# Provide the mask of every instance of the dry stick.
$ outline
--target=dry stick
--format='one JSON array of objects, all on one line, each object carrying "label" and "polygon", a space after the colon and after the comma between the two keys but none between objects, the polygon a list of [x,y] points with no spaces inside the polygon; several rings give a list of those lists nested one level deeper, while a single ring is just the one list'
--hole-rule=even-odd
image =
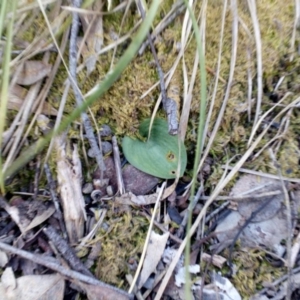
[{"label": "dry stick", "polygon": [[[253,138],[254,140],[255,131],[256,133],[259,127],[266,118],[272,111],[283,103],[288,97],[293,96],[293,93],[289,92],[287,92],[282,99],[261,116],[261,117],[257,122],[254,127],[254,128],[251,132],[250,136],[248,139],[248,147],[252,142]],[[287,106],[291,107],[290,105]]]},{"label": "dry stick", "polygon": [[[145,298],[144,299],[140,291],[135,287],[133,291],[133,292],[135,295],[137,299],[138,300],[144,300]],[[127,274],[126,277],[127,282],[131,285],[133,281],[133,278],[131,274]]]},{"label": "dry stick", "polygon": [[[133,1],[132,2],[131,0],[127,2],[126,5],[125,9],[120,26],[118,33],[118,36],[122,35],[121,34],[121,32],[124,27],[124,23],[128,14],[128,12]],[[114,46],[112,57],[110,66],[110,70],[114,68],[113,67],[117,50],[117,45],[115,45],[115,48]]]},{"label": "dry stick", "polygon": [[33,199],[36,200],[38,195],[39,187],[38,189],[39,185],[39,178],[41,170],[40,165],[41,167],[41,156],[39,155],[38,154],[37,159],[35,171],[34,186],[34,194]]},{"label": "dry stick", "polygon": [[300,250],[300,232],[299,232],[295,240],[291,250],[291,254],[290,265],[293,266],[295,265],[297,258],[298,255]]},{"label": "dry stick", "polygon": [[[150,36],[152,42],[170,23],[172,23],[177,16],[184,12],[186,8],[183,2],[179,2],[168,14],[161,22],[156,28]],[[149,39],[145,41],[140,48],[139,52],[139,55],[142,55],[149,44],[150,40]]]},{"label": "dry stick", "polygon": [[[170,135],[176,135],[178,132],[177,108],[177,103],[172,99],[167,97],[166,89],[165,84],[164,78],[164,74],[159,63],[156,51],[152,41],[150,33],[147,34],[147,35],[152,54],[155,60],[156,65],[158,74],[160,79],[160,86],[162,97],[163,107],[167,115],[168,121],[168,131]],[[145,13],[140,1],[141,0],[137,1],[138,8],[142,17],[143,21],[145,18]]]},{"label": "dry stick", "polygon": [[231,277],[233,273],[232,257],[233,249],[234,246],[240,235],[243,231],[251,222],[258,214],[258,213],[262,211],[270,204],[273,199],[274,198],[269,198],[260,206],[255,211],[251,213],[251,215],[245,222],[239,230],[235,236],[233,240],[229,249],[229,253],[228,264],[230,268],[229,275]]},{"label": "dry stick", "polygon": [[[215,201],[222,201],[226,200],[235,201],[241,201],[245,200],[249,198],[249,196],[245,195],[242,195],[238,196],[220,196],[216,197]],[[261,198],[268,196],[272,196],[282,194],[282,191],[278,190],[274,191],[268,192],[252,195],[251,194],[251,199],[256,200],[256,199],[258,200]],[[211,197],[209,196],[201,196],[200,195],[199,200],[207,200]]]},{"label": "dry stick", "polygon": [[[283,127],[282,132],[282,134],[284,137],[288,135],[289,126],[290,124],[290,120],[291,114],[293,110],[293,108],[291,108],[288,112],[287,114],[282,120],[280,124],[280,129],[279,127],[280,131],[282,126]],[[279,147],[280,149],[282,142],[283,144],[283,138],[279,140],[274,150],[275,150],[275,155],[277,155],[279,151]]]},{"label": "dry stick", "polygon": [[231,202],[227,201],[221,205],[211,213],[205,218],[205,223],[207,223],[221,211],[227,207],[230,203]]},{"label": "dry stick", "polygon": [[268,149],[272,144],[276,142],[276,140],[283,139],[284,137],[284,135],[277,131],[277,132],[276,136],[271,139],[267,142],[265,144],[254,156],[253,154],[252,161],[253,161],[261,155],[265,150],[266,149]]},{"label": "dry stick", "polygon": [[57,260],[51,257],[46,257],[39,254],[33,254],[29,252],[22,250],[4,243],[0,242],[0,249],[6,252],[9,252],[31,261],[38,264],[42,265],[63,275],[72,279],[78,280],[84,282],[88,284],[94,285],[110,289],[123,295],[128,297],[129,299],[133,299],[131,295],[124,291],[112,286],[105,283],[95,278],[82,274],[78,272],[67,269],[61,266]]},{"label": "dry stick", "polygon": [[56,186],[51,174],[51,173],[48,163],[44,164],[44,169],[47,179],[52,200],[54,204],[59,221],[60,227],[64,238],[67,239],[67,233],[64,221],[63,220],[63,215],[60,209],[60,202],[57,196],[56,191]]},{"label": "dry stick", "polygon": [[49,240],[51,240],[53,244],[65,260],[69,263],[72,268],[73,269],[88,276],[95,278],[93,274],[87,269],[81,261],[76,255],[75,251],[70,247],[66,240],[61,237],[58,233],[52,226],[48,226],[48,227],[43,229],[44,234],[45,233]]},{"label": "dry stick", "polygon": [[[300,5],[299,1],[296,0],[295,3],[295,17],[294,22],[292,35],[290,45],[290,49],[289,53],[291,54],[289,61],[291,62],[294,60],[295,48],[296,35],[298,31],[297,29],[299,28],[300,22]],[[299,54],[299,49],[298,52]]]},{"label": "dry stick", "polygon": [[4,173],[7,169],[15,159],[20,150],[20,141],[24,133],[24,129],[30,116],[31,112],[31,108],[37,96],[39,90],[42,83],[42,80],[38,80],[34,85],[32,85],[27,93],[25,98],[24,103],[26,103],[22,108],[22,115],[20,121],[16,130],[14,134],[14,138],[12,140],[12,145],[9,151],[8,156],[3,167],[3,171]]},{"label": "dry stick", "polygon": [[[271,284],[271,289],[275,287],[277,285],[284,281],[288,278],[288,274],[284,275],[280,278],[276,280]],[[254,299],[255,297],[256,296],[258,297],[266,292],[270,289],[270,287],[267,287],[263,289],[253,296]],[[298,273],[299,271],[300,273],[300,267],[299,267],[292,269],[291,273],[293,274],[293,275]]]},{"label": "dry stick", "polygon": [[247,62],[248,66],[247,69],[248,87],[247,99],[248,105],[248,122],[251,122],[251,111],[252,93],[252,86],[253,88],[252,79],[252,73],[251,64],[252,60],[251,49],[249,48],[247,48]]},{"label": "dry stick", "polygon": [[[155,220],[154,221],[154,225],[159,228],[162,232],[167,233],[165,232],[169,232],[169,237],[175,242],[179,244],[183,243],[182,242],[182,240],[174,235],[170,233],[164,226]],[[147,213],[142,211],[143,212],[137,212],[137,214],[145,217],[146,217],[150,222],[151,218]]]},{"label": "dry stick", "polygon": [[203,185],[201,185],[198,190],[196,194],[190,202],[188,207],[185,212],[184,217],[180,225],[180,227],[177,232],[177,236],[180,237],[182,237],[186,226],[187,224],[189,215],[192,215],[192,212],[196,205],[200,197],[204,190]]},{"label": "dry stick", "polygon": [[277,169],[278,175],[279,176],[283,191],[285,201],[286,211],[286,217],[288,233],[287,240],[286,248],[287,250],[287,256],[285,265],[287,268],[288,277],[287,282],[286,293],[287,291],[286,298],[284,299],[288,300],[291,299],[292,289],[292,282],[291,278],[292,274],[291,271],[293,266],[291,264],[291,250],[293,229],[292,229],[291,208],[290,201],[287,189],[285,185],[282,177],[282,173],[279,165],[271,148],[269,150],[271,158]]},{"label": "dry stick", "polygon": [[[74,93],[77,105],[78,106],[82,105],[83,101],[82,95],[78,87],[77,82],[76,76],[77,60],[77,45],[76,43],[79,26],[79,20],[78,13],[73,12],[70,40],[70,48],[69,63],[70,75],[72,76],[72,80],[70,80]],[[86,135],[96,159],[99,168],[101,173],[102,174],[105,169],[105,165],[103,161],[103,157],[101,152],[98,146],[97,141],[94,135],[90,120],[86,112],[81,112],[81,118],[85,129]],[[73,5],[75,8],[79,8],[81,4],[81,0],[73,0]]]},{"label": "dry stick", "polygon": [[259,116],[261,112],[261,105],[263,89],[262,82],[263,69],[262,62],[262,52],[261,37],[260,32],[259,23],[257,15],[256,2],[255,0],[248,0],[248,4],[253,26],[254,31],[256,48],[257,64],[257,97],[256,101],[257,101],[255,116],[252,132],[253,131],[255,130],[255,126],[258,121]]},{"label": "dry stick", "polygon": [[[239,168],[238,172],[242,172],[254,175],[265,177],[272,179],[275,179],[280,180],[280,177],[276,175],[262,172],[258,171],[256,171],[244,168]],[[282,177],[282,180],[289,182],[300,183],[300,179],[296,178],[294,178]],[[235,168],[235,167],[230,166],[226,166],[222,165],[221,168],[228,168],[228,170],[231,170]]]},{"label": "dry stick", "polygon": [[125,189],[123,180],[122,175],[121,163],[120,158],[119,150],[116,138],[114,135],[112,138],[113,151],[113,155],[117,179],[118,189],[121,195],[125,193]]}]

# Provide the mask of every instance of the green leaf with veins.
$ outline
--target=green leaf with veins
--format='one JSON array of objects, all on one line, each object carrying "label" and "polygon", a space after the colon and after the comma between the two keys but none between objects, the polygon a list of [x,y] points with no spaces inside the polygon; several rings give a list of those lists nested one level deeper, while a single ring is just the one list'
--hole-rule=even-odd
[{"label": "green leaf with veins", "polygon": [[[153,123],[150,138],[144,142],[140,140],[127,137],[124,138],[122,144],[123,151],[126,158],[133,166],[142,171],[149,174],[160,178],[167,179],[176,178],[178,165],[180,162],[180,172],[179,177],[181,177],[186,169],[187,159],[186,149],[183,142],[178,141],[178,136],[173,136],[168,133],[168,125],[165,120],[156,118]],[[146,119],[140,124],[139,131],[141,137],[147,139],[150,123],[150,119]]]}]

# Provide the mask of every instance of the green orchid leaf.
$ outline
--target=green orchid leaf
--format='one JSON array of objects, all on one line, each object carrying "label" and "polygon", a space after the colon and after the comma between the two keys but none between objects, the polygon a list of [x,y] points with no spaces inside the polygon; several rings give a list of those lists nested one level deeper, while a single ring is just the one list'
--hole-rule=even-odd
[{"label": "green orchid leaf", "polygon": [[[142,171],[149,174],[160,178],[169,179],[176,178],[178,163],[180,163],[180,172],[179,177],[181,177],[185,170],[187,162],[187,156],[185,147],[182,141],[178,146],[178,137],[169,135],[168,130],[168,125],[166,121],[162,119],[155,119],[152,126],[150,138],[147,140],[150,123],[150,119],[146,119],[141,124],[139,128],[139,132],[144,141],[127,137],[124,138],[122,144],[123,152],[126,158],[133,166]],[[180,160],[179,157],[179,151],[180,153]],[[178,150],[180,145],[180,151]]]}]

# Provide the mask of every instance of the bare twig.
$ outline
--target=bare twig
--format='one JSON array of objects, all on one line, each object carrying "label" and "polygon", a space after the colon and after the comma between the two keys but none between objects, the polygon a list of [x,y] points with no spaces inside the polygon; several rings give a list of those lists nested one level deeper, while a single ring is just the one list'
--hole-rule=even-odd
[{"label": "bare twig", "polygon": [[56,186],[52,177],[50,169],[47,163],[44,166],[44,170],[46,175],[52,200],[54,204],[59,221],[60,227],[62,231],[63,235],[64,238],[67,239],[67,233],[65,225],[63,219],[63,215],[60,208],[60,202],[57,196],[56,191]]},{"label": "bare twig", "polygon": [[198,202],[200,197],[203,192],[204,188],[201,185],[196,194],[190,203],[187,209],[186,209],[184,217],[180,225],[180,227],[177,233],[178,238],[179,237],[183,236],[184,231],[188,220],[188,217],[195,207],[197,203]]},{"label": "bare twig", "polygon": [[84,265],[81,261],[76,255],[74,251],[69,245],[66,240],[61,237],[58,233],[52,226],[48,226],[48,227],[43,229],[44,234],[45,233],[49,240],[51,240],[59,252],[63,257],[70,265],[73,269],[77,271],[86,275],[87,276],[94,277],[94,276]]},{"label": "bare twig", "polygon": [[[216,197],[215,201],[221,201],[228,200],[235,201],[244,200],[249,198],[249,195],[245,194],[246,195],[232,196],[220,196]],[[276,190],[274,191],[268,192],[258,193],[254,195],[251,195],[251,199],[254,200],[260,200],[260,198],[264,198],[264,197],[277,195],[282,194],[282,191],[280,190]],[[200,196],[199,200],[207,200],[211,197],[209,196]],[[249,193],[251,192],[250,190]]]},{"label": "bare twig", "polygon": [[118,185],[118,189],[121,195],[125,193],[125,189],[123,180],[122,175],[121,164],[119,150],[116,138],[115,136],[112,137],[113,153],[114,161],[116,173],[117,181]]},{"label": "bare twig", "polygon": [[[72,77],[72,80],[70,80],[74,93],[77,105],[80,106],[83,102],[83,98],[77,84],[76,74],[77,62],[77,47],[76,43],[79,26],[79,18],[77,12],[72,12],[73,16],[72,23],[70,41],[70,53],[69,58],[70,62],[69,63],[70,73]],[[95,156],[99,169],[103,172],[106,168],[104,163],[102,154],[98,146],[97,141],[94,135],[90,120],[86,112],[82,112],[81,115],[82,120],[85,129],[86,135]],[[73,0],[73,5],[75,8],[79,8],[81,4],[81,0]]]},{"label": "bare twig", "polygon": [[[167,115],[168,123],[168,130],[169,134],[174,135],[178,133],[177,107],[177,103],[172,99],[167,97],[167,95],[164,78],[164,74],[159,63],[156,51],[152,41],[150,33],[148,33],[148,39],[151,50],[156,64],[157,70],[160,80],[160,86],[162,97],[163,107]],[[142,5],[141,4],[141,0],[137,1],[138,8],[142,17],[142,19],[145,19],[145,13]]]},{"label": "bare twig", "polygon": [[[288,275],[286,274],[284,275],[278,279],[274,281],[271,285],[271,288],[275,287],[279,284],[284,281],[288,278]],[[269,287],[267,287],[261,290],[256,294],[252,297],[258,296],[263,294],[269,290]],[[300,272],[300,267],[296,267],[298,268],[295,268],[291,271],[293,275]]]},{"label": "bare twig", "polygon": [[66,277],[84,282],[88,284],[99,286],[105,289],[109,289],[120,294],[120,295],[128,297],[128,299],[133,299],[132,295],[129,294],[124,291],[117,288],[109,285],[100,281],[95,278],[82,274],[78,272],[67,269],[61,266],[57,260],[53,258],[48,258],[44,256],[35,253],[35,254],[22,250],[4,243],[0,242],[0,249],[14,254],[38,264],[42,265],[50,269],[58,272]]},{"label": "bare twig", "polygon": [[286,209],[286,215],[287,227],[288,233],[287,231],[286,247],[287,251],[286,252],[286,261],[285,265],[287,268],[287,273],[288,277],[287,279],[286,294],[286,298],[284,299],[288,300],[291,299],[292,291],[292,267],[293,267],[291,259],[292,237],[293,232],[290,201],[287,189],[282,177],[282,174],[280,166],[276,159],[274,154],[271,148],[270,147],[269,151],[271,158],[277,169],[278,176],[280,179],[281,184],[284,196]]},{"label": "bare twig", "polygon": [[38,195],[39,187],[39,179],[41,170],[40,165],[41,167],[41,156],[39,155],[38,154],[37,159],[35,172],[34,185],[34,194],[33,199],[36,200]]},{"label": "bare twig", "polygon": [[205,218],[205,223],[209,222],[209,221],[221,211],[227,207],[230,203],[229,201],[226,201],[215,210],[211,213]]},{"label": "bare twig", "polygon": [[[164,228],[164,226],[158,222],[154,220],[154,225],[158,228],[163,232],[165,233],[169,231],[168,230]],[[175,242],[179,244],[181,244],[182,240],[176,236],[170,233],[169,237]],[[151,218],[146,212],[140,211],[142,212],[138,212],[138,214],[145,217],[146,217],[150,222]]]},{"label": "bare twig", "polygon": [[261,112],[261,105],[263,89],[262,82],[263,71],[262,60],[262,48],[260,31],[258,18],[257,13],[256,5],[256,1],[252,0],[248,0],[248,4],[251,17],[254,31],[256,47],[256,52],[257,58],[256,62],[257,64],[257,97],[256,102],[257,102],[253,129],[254,131],[255,126],[258,121],[259,116]]},{"label": "bare twig", "polygon": [[152,42],[169,24],[173,22],[176,17],[182,13],[183,13],[186,8],[183,2],[179,2],[178,4],[173,7],[171,11],[167,14],[163,20],[159,23],[150,36],[150,41],[149,39],[144,42],[140,48],[139,53],[139,55],[142,55],[149,44],[151,39]]},{"label": "bare twig", "polygon": [[[262,172],[260,172],[244,168],[239,168],[239,170],[237,171],[241,172],[256,175],[269,178],[271,179],[275,179],[280,180],[280,177],[276,175]],[[289,182],[300,183],[300,179],[296,178],[294,178],[282,177],[282,180]],[[231,166],[227,166],[223,165],[220,167],[224,169],[227,168],[229,169],[227,170],[232,170],[235,168]]]},{"label": "bare twig", "polygon": [[253,211],[251,215],[244,223],[240,228],[233,240],[229,249],[229,253],[228,264],[230,268],[230,275],[228,276],[231,276],[233,272],[232,259],[232,255],[234,246],[240,235],[244,230],[253,220],[260,212],[268,206],[273,199],[272,197],[268,199],[254,211]]}]

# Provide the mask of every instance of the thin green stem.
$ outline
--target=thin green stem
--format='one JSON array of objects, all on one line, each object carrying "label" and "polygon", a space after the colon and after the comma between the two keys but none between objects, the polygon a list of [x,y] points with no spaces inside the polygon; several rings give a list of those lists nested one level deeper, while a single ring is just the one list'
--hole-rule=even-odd
[{"label": "thin green stem", "polygon": [[[195,34],[195,36],[199,58],[199,64],[201,80],[200,110],[199,115],[199,119],[197,137],[197,144],[195,157],[194,162],[192,184],[191,188],[190,203],[193,201],[195,194],[197,175],[197,170],[199,165],[201,153],[202,153],[203,147],[204,138],[203,137],[206,118],[206,79],[205,58],[202,45],[200,32],[197,23],[196,19],[192,10],[187,0],[184,0],[186,6],[189,12]],[[191,242],[189,237],[186,244],[185,253],[185,266],[186,270],[185,274],[186,276],[185,295],[186,299],[191,299],[191,283],[190,274],[188,269],[190,264],[190,248]],[[192,209],[189,209],[188,221],[187,226],[187,234],[191,228],[192,218]]]},{"label": "thin green stem", "polygon": [[142,24],[140,29],[134,38],[126,51],[115,67],[99,85],[93,89],[91,93],[86,98],[84,103],[73,111],[73,113],[63,120],[59,127],[55,130],[52,130],[48,135],[43,138],[40,138],[37,142],[26,149],[20,155],[6,171],[4,175],[5,179],[10,177],[26,164],[46,147],[51,139],[65,130],[69,125],[73,121],[80,117],[81,112],[85,111],[88,107],[101,97],[113,84],[119,77],[134,57],[147,34],[155,17],[156,13],[161,2],[160,0],[154,0],[145,19]]},{"label": "thin green stem", "polygon": [[[12,47],[13,29],[15,14],[17,7],[17,0],[13,0],[10,2],[6,1],[2,1],[1,6],[1,10],[0,15],[1,19],[0,24],[1,28],[0,29],[0,37],[4,27],[4,20],[6,13],[11,12],[11,16],[8,22],[6,30],[6,43],[3,60],[2,69],[3,71],[1,85],[0,110],[0,189],[3,194],[4,192],[4,178],[2,170],[2,146],[3,132],[4,132],[7,114],[8,93],[10,72],[10,66],[9,68],[11,57]],[[6,2],[8,2],[8,6],[6,6]]]}]

